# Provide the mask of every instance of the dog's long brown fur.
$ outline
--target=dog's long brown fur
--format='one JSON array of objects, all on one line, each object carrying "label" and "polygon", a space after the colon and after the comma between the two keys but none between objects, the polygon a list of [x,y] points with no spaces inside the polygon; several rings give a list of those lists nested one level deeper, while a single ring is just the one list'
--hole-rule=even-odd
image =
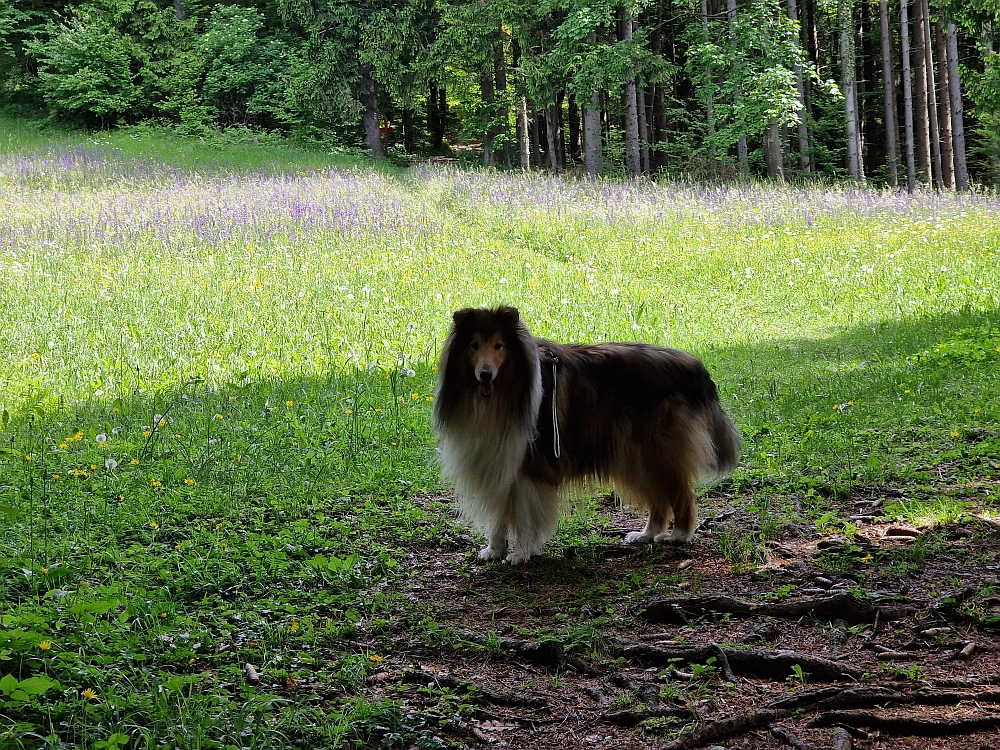
[{"label": "dog's long brown fur", "polygon": [[560,504],[559,490],[574,480],[590,479],[612,483],[626,502],[649,511],[646,528],[626,535],[626,542],[686,542],[695,531],[696,500],[691,481],[699,475],[720,475],[735,468],[740,448],[740,434],[721,409],[715,385],[700,360],[683,351],[630,343],[567,346],[532,337],[513,307],[492,309],[463,309],[454,313],[454,325],[442,351],[433,420],[441,438],[443,468],[457,486],[462,514],[488,536],[488,545],[480,553],[481,559],[505,558],[515,565],[535,555],[555,532]]}]

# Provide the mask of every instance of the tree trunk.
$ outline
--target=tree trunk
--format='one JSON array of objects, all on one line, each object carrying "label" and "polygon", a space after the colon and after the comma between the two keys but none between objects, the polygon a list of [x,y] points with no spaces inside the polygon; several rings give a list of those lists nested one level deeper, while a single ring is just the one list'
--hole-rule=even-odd
[{"label": "tree trunk", "polygon": [[402,126],[402,131],[404,150],[407,154],[414,154],[414,143],[413,112],[410,108],[405,108],[401,110]]},{"label": "tree trunk", "polygon": [[888,0],[880,0],[880,34],[881,38],[886,138],[887,156],[889,175],[889,184],[895,188],[898,184],[898,152],[896,118],[896,99],[892,63],[892,49],[888,13]]},{"label": "tree trunk", "polygon": [[582,157],[581,134],[581,113],[574,94],[569,94],[568,99],[569,134],[570,156],[571,163],[576,164],[580,163]]},{"label": "tree trunk", "polygon": [[545,114],[546,118],[546,133],[548,145],[549,167],[550,171],[554,174],[558,174],[561,170],[560,150],[557,142],[559,131],[557,104],[553,104],[546,108]]},{"label": "tree trunk", "polygon": [[495,131],[494,119],[495,95],[493,70],[484,67],[480,75],[480,83],[482,103],[481,125],[483,157],[483,167],[491,167],[495,165],[493,143]]},{"label": "tree trunk", "polygon": [[363,109],[363,124],[366,142],[373,158],[385,158],[386,154],[379,129],[376,88],[375,82],[371,75],[370,67],[363,64],[360,68],[361,79],[360,98]]},{"label": "tree trunk", "polygon": [[494,67],[495,73],[497,104],[497,110],[494,119],[494,145],[499,139],[500,147],[494,147],[494,164],[501,164],[507,168],[511,167],[511,153],[509,141],[509,124],[510,114],[508,109],[506,63],[502,27],[499,31],[500,36],[495,53],[495,62]]},{"label": "tree trunk", "polygon": [[597,175],[602,171],[603,165],[600,94],[596,90],[591,96],[589,104],[584,107],[583,117],[585,168],[588,175]]},{"label": "tree trunk", "polygon": [[[664,153],[659,147],[665,140],[666,123],[665,106],[665,85],[661,82],[652,85],[652,108],[651,141],[652,145],[650,157],[650,171],[655,171],[666,165]],[[660,29],[662,22],[662,11],[652,37],[652,50],[654,57],[660,58],[662,49],[662,41],[663,35]]]},{"label": "tree trunk", "polygon": [[838,0],[838,20],[843,93],[845,100],[845,110],[848,169],[853,181],[863,183],[864,177],[860,156],[857,110],[855,61],[853,43],[853,0]]},{"label": "tree trunk", "polygon": [[543,169],[544,165],[543,149],[542,145],[544,137],[541,131],[545,124],[540,117],[538,112],[535,112],[530,121],[530,132],[531,144],[530,151],[531,161],[536,168]]},{"label": "tree trunk", "polygon": [[559,172],[564,172],[567,167],[567,162],[565,150],[565,139],[563,109],[563,103],[565,96],[565,91],[559,91],[556,97],[555,112],[556,133],[557,133],[556,139],[558,160]]},{"label": "tree trunk", "polygon": [[[737,150],[739,169],[742,178],[747,178],[749,173],[747,140],[745,133],[741,133],[737,145]],[[735,30],[734,26],[737,12],[736,0],[727,0],[727,20],[729,24],[731,37],[735,40]],[[738,63],[734,62],[733,71],[734,77],[738,72]],[[736,93],[736,100],[739,101],[742,92],[738,89]]]},{"label": "tree trunk", "polygon": [[908,7],[909,0],[900,0],[901,55],[902,61],[902,69],[901,76],[903,88],[904,127],[905,137],[905,156],[907,172],[907,188],[910,193],[914,191],[916,184],[916,170],[915,165],[912,80],[910,57]]},{"label": "tree trunk", "polygon": [[[626,79],[622,93],[624,116],[623,128],[624,132],[626,168],[632,176],[639,176],[641,172],[641,160],[639,142],[638,115],[636,93],[636,83],[634,73],[630,71],[630,76]],[[624,43],[630,44],[633,37],[633,32],[631,12],[627,8],[622,10],[621,29],[621,38]]]},{"label": "tree trunk", "polygon": [[186,15],[184,3],[184,0],[173,0],[173,6],[175,15],[175,19],[179,21],[183,21],[186,19]]},{"label": "tree trunk", "polygon": [[765,134],[765,159],[767,167],[769,179],[778,182],[783,182],[784,178],[780,128],[775,118],[769,120]]},{"label": "tree trunk", "polygon": [[429,84],[429,90],[427,106],[427,127],[430,134],[430,148],[432,154],[441,154],[444,150],[444,137],[447,110],[446,99],[446,92],[444,88],[439,88],[432,80]]},{"label": "tree trunk", "polygon": [[522,96],[517,99],[517,119],[519,167],[523,170],[530,170],[531,162],[531,137],[527,101],[526,97]]},{"label": "tree trunk", "polygon": [[438,130],[437,119],[438,115],[437,94],[437,88],[436,84],[433,80],[428,82],[428,94],[426,108],[426,122],[427,130],[430,135],[432,151],[436,149],[434,141]]},{"label": "tree trunk", "polygon": [[924,20],[924,50],[926,58],[927,74],[927,105],[933,164],[933,183],[939,190],[943,188],[941,147],[937,103],[936,84],[934,76],[934,50],[931,31],[931,22],[927,0],[917,0],[921,3]]},{"label": "tree trunk", "polygon": [[957,37],[957,30],[954,23],[948,22],[947,27],[947,54],[949,73],[949,90],[951,102],[952,135],[953,141],[955,188],[963,192],[968,190],[968,176],[966,160],[966,150],[963,115],[963,106],[958,65],[959,61]]},{"label": "tree trunk", "polygon": [[[652,142],[657,146],[665,146],[668,138],[665,94],[667,85],[661,83],[654,86],[653,111],[653,135]],[[669,166],[667,155],[663,148],[657,148],[651,157],[651,162],[655,170]]]},{"label": "tree trunk", "polygon": [[[709,147],[707,153],[710,168],[714,174],[716,157],[714,140],[716,135],[714,112],[714,99],[713,92],[710,88],[706,101],[706,118]],[[703,39],[705,43],[710,42],[708,4],[708,0],[701,0],[700,5]],[[706,71],[706,78],[709,82],[709,86],[713,86],[713,76],[712,67],[709,62]],[[796,0],[790,0],[793,4]]]},{"label": "tree trunk", "polygon": [[651,173],[650,161],[648,119],[647,121],[647,96],[645,87],[637,87],[637,102],[641,173],[647,175]]},{"label": "tree trunk", "polygon": [[[583,115],[584,141],[584,154],[585,168],[588,175],[596,176],[602,171],[603,161],[602,119],[600,91],[596,90],[591,93],[589,104],[585,105]],[[588,37],[588,42],[592,45],[596,45],[596,32],[591,32]]]},{"label": "tree trunk", "polygon": [[931,162],[931,153],[927,96],[927,78],[923,6],[921,0],[914,0],[914,26],[913,33],[915,66],[914,105],[915,142],[917,162],[922,179],[926,179],[928,184],[932,183]]},{"label": "tree trunk", "polygon": [[[516,122],[519,166],[523,171],[531,168],[531,131],[528,112],[528,105],[526,96],[522,95],[516,98]],[[511,43],[512,63],[515,71],[519,70],[521,53],[517,38],[512,38]],[[523,86],[524,82],[523,77],[519,80]]]},{"label": "tree trunk", "polygon": [[935,35],[936,60],[938,69],[937,89],[938,93],[938,117],[940,136],[940,144],[942,167],[942,183],[947,188],[954,188],[954,166],[952,142],[951,121],[947,53],[943,25],[940,20],[936,20],[934,25]]},{"label": "tree trunk", "polygon": [[[803,7],[803,13],[805,24],[803,31],[805,55],[806,60],[815,62],[818,58],[817,45],[818,33],[816,27],[816,0],[804,0]],[[804,78],[804,92],[806,112],[810,123],[815,123],[815,118],[813,110],[812,83],[812,76]],[[815,172],[816,168],[810,157],[810,171]]]},{"label": "tree trunk", "polygon": [[[806,120],[806,108],[805,93],[801,63],[796,59],[793,69],[795,77],[797,96],[800,108],[797,126],[798,139],[799,167],[803,174],[808,174],[810,169],[808,127]],[[797,0],[787,0],[788,15],[791,20],[798,22]],[[802,49],[801,43],[798,48]]]},{"label": "tree trunk", "polygon": [[869,173],[870,165],[867,161],[869,151],[866,147],[866,137],[868,133],[865,102],[867,101],[866,92],[866,83],[875,80],[876,76],[874,68],[874,56],[868,53],[866,46],[871,35],[866,33],[871,27],[870,7],[868,2],[861,2],[858,6],[859,19],[854,31],[854,49],[856,57],[856,72],[860,70],[861,76],[855,80],[855,109],[858,122],[858,144],[860,169],[863,175]]}]

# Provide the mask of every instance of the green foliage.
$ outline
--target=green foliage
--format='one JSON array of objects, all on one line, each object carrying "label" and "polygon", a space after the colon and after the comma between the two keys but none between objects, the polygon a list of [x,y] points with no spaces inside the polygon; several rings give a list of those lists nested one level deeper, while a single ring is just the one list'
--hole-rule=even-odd
[{"label": "green foliage", "polygon": [[700,102],[713,101],[717,120],[715,138],[706,140],[704,150],[724,155],[742,136],[761,136],[771,119],[782,125],[794,125],[804,116],[796,89],[795,68],[800,69],[805,77],[813,76],[816,86],[836,93],[835,85],[818,77],[812,64],[805,57],[798,41],[799,25],[782,13],[777,0],[755,0],[749,7],[741,8],[732,22],[711,20],[707,33],[700,23],[689,23],[683,37],[691,45],[685,70],[696,87]]},{"label": "green foliage", "polygon": [[53,113],[69,118],[104,124],[119,121],[140,99],[140,88],[133,70],[135,59],[131,40],[106,19],[101,11],[95,8],[81,7],[65,22],[52,29],[48,39],[34,46],[32,50],[39,61],[39,87],[46,102]]},{"label": "green foliage", "polygon": [[994,183],[1000,181],[1000,107],[1000,53],[984,53],[982,72],[962,65],[961,76],[967,87],[969,96],[974,105],[972,112],[978,123],[977,130],[981,137],[981,144],[974,147],[974,151],[984,157],[984,163],[990,164],[990,175]]},{"label": "green foliage", "polygon": [[289,122],[289,113],[286,108],[286,87],[282,80],[288,76],[289,51],[285,43],[277,39],[261,39],[259,35],[264,25],[264,18],[258,10],[232,5],[221,5],[216,8],[206,22],[205,29],[199,40],[199,53],[204,61],[203,102],[215,115],[216,121],[224,125],[253,123],[272,126]]}]

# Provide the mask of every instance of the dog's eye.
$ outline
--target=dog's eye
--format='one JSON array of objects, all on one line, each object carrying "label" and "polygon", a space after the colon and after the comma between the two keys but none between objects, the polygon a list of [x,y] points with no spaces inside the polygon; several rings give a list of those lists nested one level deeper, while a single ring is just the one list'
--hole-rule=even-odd
[{"label": "dog's eye", "polygon": [[501,343],[496,343],[495,346],[495,350],[500,351],[498,350],[502,350],[504,347],[505,346]]},{"label": "dog's eye", "polygon": [[475,351],[476,350],[478,350],[479,346],[479,344],[473,341],[470,345],[471,349]]}]

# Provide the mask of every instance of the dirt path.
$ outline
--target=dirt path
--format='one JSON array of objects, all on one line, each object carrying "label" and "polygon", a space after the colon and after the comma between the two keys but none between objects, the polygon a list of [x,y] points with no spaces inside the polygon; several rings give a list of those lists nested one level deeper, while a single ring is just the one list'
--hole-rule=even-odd
[{"label": "dirt path", "polygon": [[857,519],[851,537],[820,537],[809,524],[783,524],[771,541],[750,549],[745,540],[759,538],[759,517],[722,494],[706,499],[701,510],[706,519],[692,544],[682,548],[626,547],[612,540],[636,526],[638,518],[606,501],[601,509],[611,517],[610,534],[594,543],[556,548],[524,568],[475,564],[475,540],[459,532],[443,537],[440,546],[411,550],[412,572],[406,593],[418,610],[429,613],[421,622],[398,627],[391,653],[367,685],[370,696],[402,701],[404,714],[429,726],[440,740],[457,746],[511,748],[849,748],[1000,748],[1000,668],[997,663],[1000,595],[994,594],[1000,534],[988,521],[969,516],[947,526],[918,530],[887,523],[878,516],[878,489],[842,502],[841,517]]}]

